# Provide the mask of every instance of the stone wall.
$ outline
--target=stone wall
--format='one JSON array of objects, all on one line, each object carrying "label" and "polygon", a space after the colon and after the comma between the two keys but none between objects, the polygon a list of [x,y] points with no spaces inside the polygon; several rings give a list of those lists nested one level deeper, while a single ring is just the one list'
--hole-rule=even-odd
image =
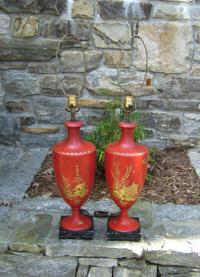
[{"label": "stone wall", "polygon": [[[95,122],[103,116],[103,108],[107,100],[122,96],[130,93],[137,96],[137,109],[144,114],[144,125],[148,128],[150,136],[147,141],[151,145],[162,147],[167,145],[182,144],[191,145],[199,143],[200,116],[200,0],[141,1],[137,1],[103,0],[75,0],[68,3],[64,0],[24,0],[20,1],[0,0],[0,142],[42,146],[51,144],[63,135],[63,121],[69,118],[65,111],[65,100],[54,75],[59,69],[59,76],[67,93],[74,93],[79,95],[83,78],[82,53],[78,44],[65,43],[59,57],[61,67],[57,68],[55,60],[56,49],[62,36],[69,33],[68,20],[71,12],[71,32],[78,36],[85,48],[87,69],[87,81],[80,96],[82,109],[78,116],[87,122],[87,129],[91,129]],[[145,69],[145,53],[140,42],[132,39],[138,16],[138,8],[142,19],[140,24],[139,33],[146,43],[149,57],[148,82],[142,87]]]}]

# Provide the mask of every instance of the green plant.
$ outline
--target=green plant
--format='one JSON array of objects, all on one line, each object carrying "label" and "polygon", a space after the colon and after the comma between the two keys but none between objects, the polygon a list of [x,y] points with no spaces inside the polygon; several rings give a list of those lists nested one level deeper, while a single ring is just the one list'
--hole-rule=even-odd
[{"label": "green plant", "polygon": [[[86,135],[86,139],[90,141],[96,145],[97,151],[97,165],[98,169],[102,170],[104,163],[104,154],[106,146],[111,143],[118,140],[120,137],[121,131],[120,133],[120,129],[118,126],[118,122],[122,120],[123,120],[123,113],[120,108],[120,102],[116,101],[111,103],[110,101],[108,105],[107,105],[105,113],[105,117],[100,121],[98,123],[94,132]],[[139,141],[143,140],[146,136],[145,128],[144,127],[142,123],[142,119],[141,114],[137,112],[133,112],[130,117],[130,119],[136,122],[137,126],[134,132],[134,135],[135,141]]]}]

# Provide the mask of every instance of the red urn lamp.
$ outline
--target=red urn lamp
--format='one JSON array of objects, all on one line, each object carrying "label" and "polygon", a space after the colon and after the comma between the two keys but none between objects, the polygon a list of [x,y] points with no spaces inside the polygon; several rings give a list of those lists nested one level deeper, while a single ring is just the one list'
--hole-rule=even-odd
[{"label": "red urn lamp", "polygon": [[130,114],[133,110],[133,96],[127,96],[123,106],[126,116],[126,121],[118,123],[121,130],[121,136],[120,140],[107,146],[105,153],[105,165],[106,181],[108,185],[111,196],[114,201],[121,210],[120,214],[113,216],[111,215],[108,220],[107,235],[109,240],[133,240],[137,241],[141,239],[139,218],[129,217],[128,210],[137,200],[143,188],[147,172],[148,158],[148,150],[145,146],[134,141],[133,132],[136,127],[135,123],[129,121]]},{"label": "red urn lamp", "polygon": [[53,163],[56,183],[59,189],[61,195],[65,202],[71,206],[72,210],[72,215],[61,217],[59,237],[62,239],[67,238],[77,238],[92,239],[94,232],[92,217],[84,210],[79,210],[88,198],[91,192],[95,177],[96,163],[96,147],[91,143],[82,139],[80,135],[80,129],[83,125],[83,121],[76,121],[75,114],[79,109],[77,102],[76,96],[70,95],[68,98],[68,106],[67,110],[71,113],[71,121],[67,121],[63,124],[67,129],[68,135],[64,140],[55,144],[52,149],[53,157]]}]

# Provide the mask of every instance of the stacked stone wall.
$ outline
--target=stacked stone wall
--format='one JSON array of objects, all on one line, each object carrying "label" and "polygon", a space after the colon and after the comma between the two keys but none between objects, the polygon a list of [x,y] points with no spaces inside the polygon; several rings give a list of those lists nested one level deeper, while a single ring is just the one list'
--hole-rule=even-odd
[{"label": "stacked stone wall", "polygon": [[[99,119],[103,116],[105,103],[109,100],[129,94],[137,95],[137,110],[143,114],[143,120],[150,136],[146,141],[151,145],[161,147],[178,144],[190,145],[199,144],[200,127],[200,0],[143,1],[137,2],[114,0],[76,0],[68,2],[64,0],[24,0],[20,1],[0,0],[0,142],[43,146],[52,144],[63,135],[63,121],[69,118],[65,111],[65,99],[55,77],[58,70],[55,59],[56,50],[59,42],[63,35],[69,34],[68,18],[71,3],[71,32],[81,40],[85,50],[87,73],[85,86],[80,95],[82,109],[79,115],[87,125],[85,129],[90,130]],[[79,44],[67,45],[62,50],[59,56],[60,64],[58,76],[62,82],[67,94],[72,93],[79,95],[81,89],[83,77],[82,53]],[[140,5],[142,19],[140,23],[139,34],[145,41],[148,51],[148,85],[141,86],[145,72],[145,53],[140,42],[135,43],[132,38],[136,26],[138,5]]]}]

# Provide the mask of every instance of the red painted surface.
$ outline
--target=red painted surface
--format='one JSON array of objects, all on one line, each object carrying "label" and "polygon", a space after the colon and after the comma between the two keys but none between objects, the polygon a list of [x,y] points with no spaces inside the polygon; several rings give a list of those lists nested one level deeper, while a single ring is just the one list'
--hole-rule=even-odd
[{"label": "red painted surface", "polygon": [[106,179],[109,189],[111,195],[116,204],[118,205],[121,210],[121,214],[117,217],[110,219],[108,223],[110,228],[113,230],[121,232],[130,232],[135,230],[139,228],[139,223],[134,219],[130,218],[128,215],[128,209],[135,203],[141,192],[143,188],[144,183],[147,172],[148,158],[148,149],[144,145],[136,143],[133,138],[133,131],[137,125],[133,122],[128,123],[122,122],[118,123],[122,131],[122,134],[120,140],[107,146],[105,154],[105,165]]},{"label": "red painted surface", "polygon": [[96,150],[95,146],[91,143],[84,140],[80,137],[80,129],[83,124],[81,121],[71,121],[63,123],[68,130],[68,134],[67,138],[60,142],[54,145],[52,150],[53,154],[53,162],[55,174],[55,179],[61,195],[66,202],[71,206],[72,210],[72,215],[68,217],[65,217],[61,223],[62,228],[69,230],[76,231],[86,230],[91,227],[92,223],[89,217],[80,213],[80,208],[85,202],[89,196],[91,192],[94,181],[96,166]]}]

